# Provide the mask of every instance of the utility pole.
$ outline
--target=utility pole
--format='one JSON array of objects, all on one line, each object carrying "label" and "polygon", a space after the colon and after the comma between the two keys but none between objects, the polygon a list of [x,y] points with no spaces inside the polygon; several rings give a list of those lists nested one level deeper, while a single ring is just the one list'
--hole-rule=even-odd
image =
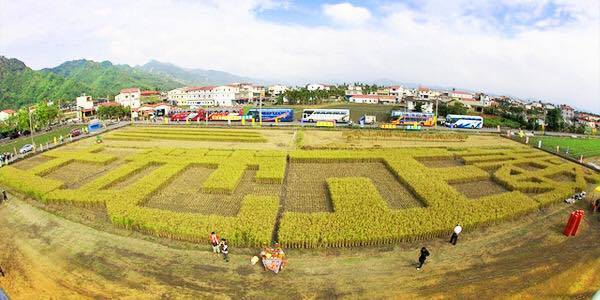
[{"label": "utility pole", "polygon": [[28,107],[29,123],[30,127],[30,131],[31,143],[35,150],[35,145],[33,135],[33,131],[32,116],[32,112],[31,107]]},{"label": "utility pole", "polygon": [[262,128],[262,97],[263,96],[259,95],[259,124]]},{"label": "utility pole", "polygon": [[439,99],[440,98],[436,97],[436,104],[435,119],[435,127],[433,128],[437,129],[438,117],[438,103]]}]

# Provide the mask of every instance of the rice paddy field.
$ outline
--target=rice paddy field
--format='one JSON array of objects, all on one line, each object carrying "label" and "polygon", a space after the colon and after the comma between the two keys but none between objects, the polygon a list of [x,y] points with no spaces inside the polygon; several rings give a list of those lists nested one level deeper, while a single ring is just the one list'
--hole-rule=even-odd
[{"label": "rice paddy field", "polygon": [[[91,297],[122,297],[161,287],[157,297],[215,297],[274,298],[278,296],[257,286],[240,288],[239,281],[258,282],[268,279],[290,287],[295,293],[292,298],[323,298],[351,296],[355,291],[360,298],[398,295],[403,291],[412,296],[444,296],[444,280],[454,280],[453,273],[478,264],[498,264],[508,278],[521,276],[519,269],[504,263],[528,263],[499,257],[504,251],[519,253],[517,245],[531,252],[545,244],[559,253],[568,241],[559,234],[568,208],[561,202],[575,192],[590,191],[600,183],[600,174],[544,152],[492,135],[472,135],[452,133],[416,133],[373,131],[331,131],[282,129],[215,129],[184,127],[139,127],[122,128],[104,135],[102,145],[88,138],[41,154],[0,169],[0,184],[19,199],[0,211],[0,215],[11,215],[0,222],[1,234],[12,235],[13,259],[38,270],[46,269],[46,264],[31,261],[37,255],[36,240],[47,235],[47,246],[71,239],[81,239],[72,252],[57,252],[50,259],[57,261],[94,261],[89,267],[76,267],[83,274],[100,279],[89,286],[80,286],[72,295]],[[303,261],[279,277],[258,273],[247,262],[255,249],[275,240]],[[406,274],[415,270],[407,260],[424,244],[428,244],[441,268],[435,281],[424,280],[430,287],[407,283],[405,291],[390,278],[382,281],[380,272],[409,281],[419,279]],[[557,288],[558,295],[592,295],[594,283],[600,286],[598,248],[590,247],[579,254],[590,262],[583,272],[585,284],[577,288]],[[211,230],[226,237],[239,256],[233,260],[234,270],[213,260],[204,247]],[[489,261],[480,261],[466,250],[456,252],[441,242],[459,221],[462,225],[472,248],[487,254]],[[129,264],[147,264],[160,253],[169,258],[163,267],[173,277],[184,276],[176,284],[159,273],[112,273]],[[560,279],[532,275],[536,282],[521,283],[519,290],[505,291],[506,295],[541,296],[543,290],[535,287]],[[11,294],[24,297],[37,284],[17,276],[8,284],[0,277],[0,283]],[[365,276],[381,279],[376,285],[389,293],[368,293],[363,283],[372,282],[370,277],[356,283],[357,291],[342,281],[352,279],[356,267]],[[474,296],[490,276],[473,277],[472,289],[448,291],[446,296]],[[593,243],[600,224],[591,218],[582,227],[581,244]],[[320,272],[334,284],[313,295],[310,288],[319,277]],[[549,261],[539,261],[535,268],[572,272]],[[198,258],[197,270],[186,269],[184,261]],[[19,235],[6,228],[27,231],[44,229],[42,233]],[[112,249],[97,253],[96,243],[114,245]],[[99,291],[108,286],[118,286],[114,294]],[[549,239],[534,243],[536,232]],[[43,282],[51,292],[58,282]],[[233,291],[223,286],[223,281],[242,290]],[[403,266],[392,270],[394,256]],[[219,282],[219,271],[232,276]],[[466,260],[463,265],[451,261],[462,256]],[[118,244],[129,245],[128,253],[114,253],[125,249]],[[510,247],[502,242],[511,239],[518,242]],[[8,256],[0,256],[0,264],[5,266]],[[572,264],[584,265],[586,261],[573,259]],[[45,235],[57,228],[61,234]]]}]

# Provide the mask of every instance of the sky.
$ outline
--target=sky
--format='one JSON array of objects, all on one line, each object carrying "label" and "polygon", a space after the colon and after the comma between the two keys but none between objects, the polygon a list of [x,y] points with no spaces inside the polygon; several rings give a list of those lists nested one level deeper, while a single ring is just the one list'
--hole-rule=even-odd
[{"label": "sky", "polygon": [[64,61],[83,58],[120,64],[141,65],[152,59],[191,68],[213,69],[283,83],[323,82],[328,83],[380,81],[450,87],[552,102],[570,104],[580,109],[600,113],[600,0],[406,0],[402,1],[380,0],[347,1],[201,0],[130,1],[112,0],[47,0],[0,0],[0,55],[18,58],[34,69],[56,66]]}]

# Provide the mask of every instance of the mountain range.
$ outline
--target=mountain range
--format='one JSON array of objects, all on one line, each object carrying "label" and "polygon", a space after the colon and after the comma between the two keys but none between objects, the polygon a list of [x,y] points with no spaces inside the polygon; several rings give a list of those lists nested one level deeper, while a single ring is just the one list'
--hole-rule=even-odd
[{"label": "mountain range", "polygon": [[72,101],[83,92],[96,98],[115,96],[121,88],[138,87],[143,90],[167,90],[188,85],[217,85],[235,82],[246,82],[263,83],[263,81],[215,70],[193,69],[182,68],[169,63],[164,63],[153,60],[142,66],[116,65],[108,61],[98,62],[83,59],[64,62],[57,67],[38,70],[31,69],[23,62],[17,59],[0,56],[0,109],[10,108],[15,109],[46,99]]}]

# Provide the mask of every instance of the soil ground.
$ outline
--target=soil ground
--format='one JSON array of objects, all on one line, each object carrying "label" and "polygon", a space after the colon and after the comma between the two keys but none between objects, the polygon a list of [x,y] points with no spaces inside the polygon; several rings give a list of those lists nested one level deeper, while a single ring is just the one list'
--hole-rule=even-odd
[{"label": "soil ground", "polygon": [[[374,248],[308,250],[288,250],[290,266],[278,275],[263,271],[257,266],[251,266],[249,260],[257,249],[232,249],[230,262],[226,263],[210,254],[208,244],[182,248],[168,246],[130,236],[123,236],[97,230],[62,218],[12,197],[9,202],[0,206],[0,237],[1,243],[0,263],[8,276],[0,278],[0,286],[12,299],[49,298],[244,298],[259,299],[292,298],[296,299],[309,298],[434,298],[484,299],[493,298],[557,299],[562,298],[588,299],[600,286],[600,223],[597,216],[585,218],[577,236],[566,238],[561,232],[569,212],[576,207],[562,205],[509,222],[462,234],[456,247],[441,239],[420,243]],[[416,257],[421,246],[427,246],[432,254],[422,271],[415,271]]]}]

